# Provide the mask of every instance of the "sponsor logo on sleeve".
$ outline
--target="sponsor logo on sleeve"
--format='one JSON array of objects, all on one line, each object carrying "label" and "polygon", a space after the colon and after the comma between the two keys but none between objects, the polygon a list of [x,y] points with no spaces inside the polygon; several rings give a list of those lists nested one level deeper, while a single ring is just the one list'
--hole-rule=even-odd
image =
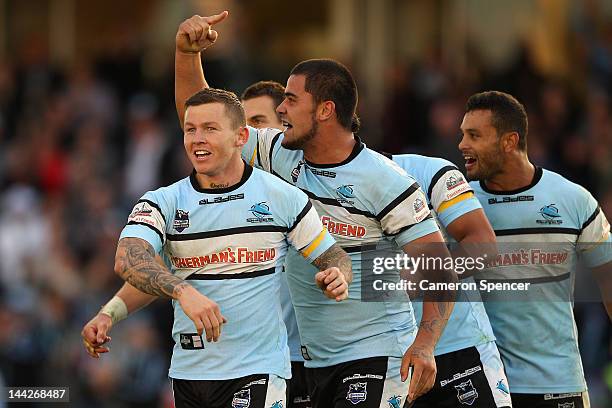
[{"label": "sponsor logo on sleeve", "polygon": [[457,176],[452,174],[447,178],[446,183],[446,200],[450,200],[467,191],[471,189],[469,185],[463,177]]}]

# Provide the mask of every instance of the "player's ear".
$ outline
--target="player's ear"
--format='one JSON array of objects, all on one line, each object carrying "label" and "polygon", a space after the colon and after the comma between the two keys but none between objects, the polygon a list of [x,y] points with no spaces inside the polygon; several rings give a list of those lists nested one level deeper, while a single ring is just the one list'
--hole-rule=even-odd
[{"label": "player's ear", "polygon": [[504,152],[508,153],[513,151],[514,150],[518,149],[519,136],[517,132],[508,132],[502,136],[502,144]]},{"label": "player's ear", "polygon": [[325,101],[321,103],[320,103],[318,108],[317,111],[317,115],[319,120],[324,121],[329,120],[335,116],[336,109],[335,108],[335,103],[332,101]]},{"label": "player's ear", "polygon": [[247,143],[249,136],[248,126],[241,126],[238,130],[238,137],[236,141],[236,147],[241,147],[243,146]]}]

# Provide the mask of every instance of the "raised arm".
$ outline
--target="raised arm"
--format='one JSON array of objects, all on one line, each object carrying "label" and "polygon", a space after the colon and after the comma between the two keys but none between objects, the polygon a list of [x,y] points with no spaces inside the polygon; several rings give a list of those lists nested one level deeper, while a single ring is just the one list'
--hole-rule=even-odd
[{"label": "raised arm", "polygon": [[213,16],[203,17],[196,15],[182,22],[179,26],[176,36],[175,65],[175,102],[180,125],[182,129],[185,110],[184,104],[189,97],[204,88],[209,87],[204,76],[201,60],[201,52],[216,42],[218,35],[217,31],[213,30],[212,26],[224,20],[228,15],[227,10],[221,13]]}]

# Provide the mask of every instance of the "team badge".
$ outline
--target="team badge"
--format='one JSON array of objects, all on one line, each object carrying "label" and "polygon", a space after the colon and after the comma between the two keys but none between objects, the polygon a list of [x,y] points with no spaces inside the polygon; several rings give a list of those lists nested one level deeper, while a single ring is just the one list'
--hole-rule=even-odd
[{"label": "team badge", "polygon": [[401,396],[395,396],[395,395],[390,398],[387,401],[389,405],[389,408],[401,408]]},{"label": "team badge", "polygon": [[347,198],[355,198],[353,187],[353,185],[342,185],[336,189],[337,193],[342,197]]},{"label": "team badge", "polygon": [[346,399],[353,404],[357,404],[366,400],[367,396],[367,383],[363,382],[363,383],[359,382],[361,383],[349,384],[349,389],[347,393]]},{"label": "team badge", "polygon": [[558,408],[575,408],[575,403],[573,402],[569,402],[565,403],[558,403]]},{"label": "team badge", "polygon": [[472,405],[474,401],[478,398],[478,391],[474,388],[470,379],[455,386],[454,386],[457,391],[457,397],[460,403],[468,405]]},{"label": "team badge", "polygon": [[297,182],[298,179],[301,171],[302,166],[306,163],[305,162],[304,160],[300,160],[296,166],[296,167],[292,169],[291,174],[292,179],[294,183]]},{"label": "team badge", "polygon": [[283,408],[283,406],[282,401],[277,401],[273,403],[270,408]]},{"label": "team badge", "polygon": [[248,408],[250,405],[251,400],[250,389],[244,389],[234,393],[234,396],[232,400],[232,408]]},{"label": "team badge", "polygon": [[537,223],[542,224],[561,224],[563,221],[559,219],[561,216],[557,207],[553,203],[543,207],[539,211],[540,215],[545,219],[543,220],[536,220]]},{"label": "team badge", "polygon": [[270,208],[266,202],[261,202],[256,204],[252,205],[249,211],[254,215],[254,218],[247,218],[246,221],[252,223],[267,222],[271,222],[275,220],[271,217],[272,213],[270,210]]},{"label": "team badge", "polygon": [[180,233],[181,232],[188,228],[190,224],[189,219],[189,213],[190,212],[179,209],[176,210],[174,221],[173,224],[174,229]]}]

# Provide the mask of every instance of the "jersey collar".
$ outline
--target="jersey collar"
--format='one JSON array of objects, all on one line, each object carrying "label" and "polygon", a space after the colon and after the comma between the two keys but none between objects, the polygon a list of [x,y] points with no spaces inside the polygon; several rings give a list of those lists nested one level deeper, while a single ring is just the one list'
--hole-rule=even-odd
[{"label": "jersey collar", "polygon": [[195,176],[196,175],[195,168],[192,172],[189,178],[192,186],[195,190],[201,193],[214,194],[221,194],[230,192],[235,190],[242,186],[249,178],[253,172],[253,168],[249,164],[245,162],[244,170],[241,179],[238,183],[228,187],[224,188],[202,188],[199,184]]},{"label": "jersey collar", "polygon": [[533,178],[531,182],[526,186],[518,189],[506,191],[496,191],[488,189],[484,181],[485,180],[480,180],[480,186],[483,191],[495,195],[513,195],[521,193],[526,191],[532,188],[539,182],[542,177],[543,173],[543,169],[539,166],[535,166],[535,170]]},{"label": "jersey collar", "polygon": [[313,163],[304,158],[305,161],[308,166],[318,168],[328,168],[341,166],[346,164],[353,160],[360,152],[364,149],[365,145],[357,135],[354,136],[356,142],[350,155],[346,159],[339,163],[323,164],[319,164]]}]

